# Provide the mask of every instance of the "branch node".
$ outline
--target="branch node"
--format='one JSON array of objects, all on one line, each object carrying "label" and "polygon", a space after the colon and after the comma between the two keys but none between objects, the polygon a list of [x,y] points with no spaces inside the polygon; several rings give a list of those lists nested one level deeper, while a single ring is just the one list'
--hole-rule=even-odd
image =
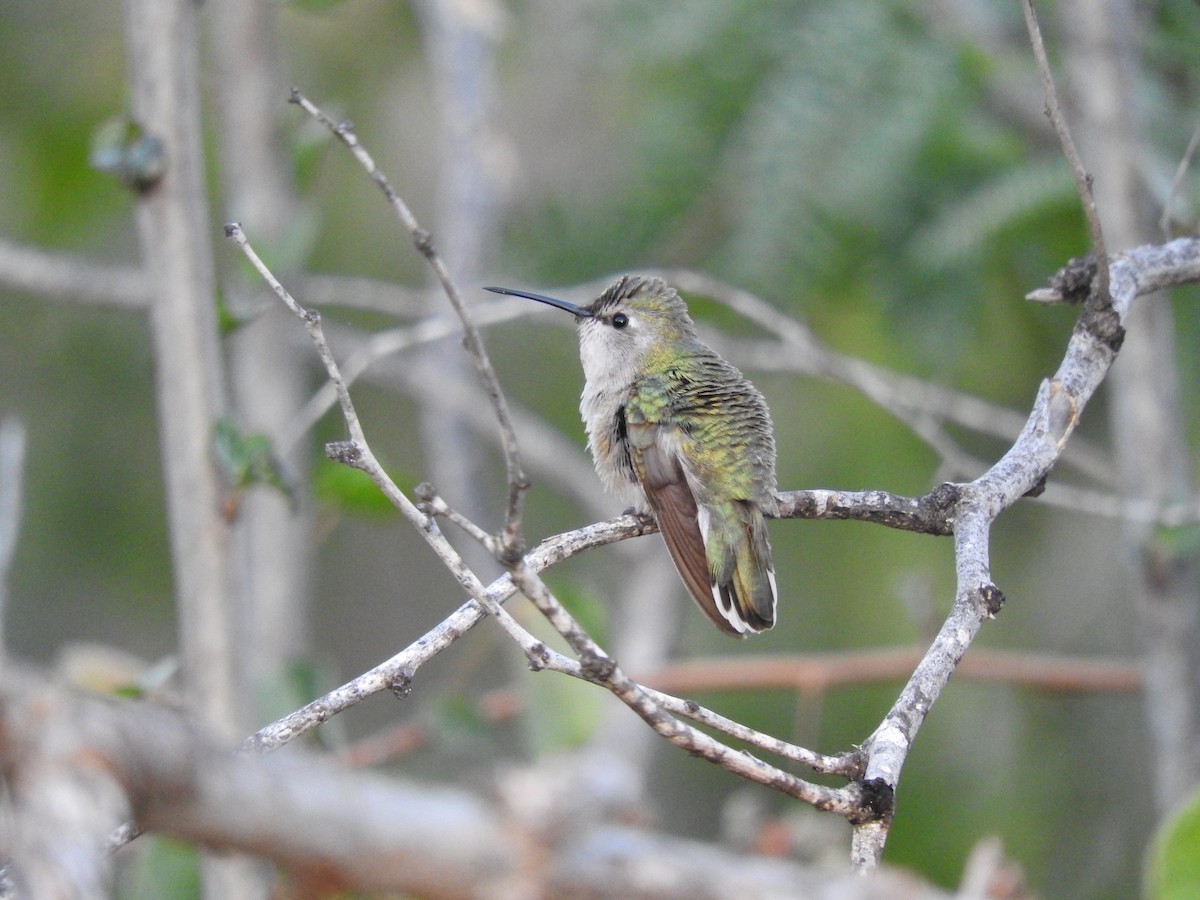
[{"label": "branch node", "polygon": [[1119,352],[1124,342],[1126,331],[1120,321],[1119,314],[1109,305],[1100,307],[1084,317],[1084,327],[1109,349],[1115,354]]},{"label": "branch node", "polygon": [[1089,253],[1083,256],[1070,258],[1050,279],[1050,286],[1059,296],[1061,302],[1080,304],[1084,302],[1092,291],[1097,272],[1096,257],[1094,253]]},{"label": "branch node", "polygon": [[936,487],[926,495],[925,499],[934,511],[944,517],[948,525],[953,525],[953,514],[956,506],[961,496],[961,489],[959,485],[949,482],[944,482]]},{"label": "branch node", "polygon": [[356,442],[348,440],[329,442],[324,446],[325,454],[328,459],[353,467],[358,467],[363,458],[362,448]]},{"label": "branch node", "polygon": [[432,259],[436,254],[431,233],[423,229],[419,228],[413,231],[413,243],[418,252],[422,254],[426,259]]},{"label": "branch node", "polygon": [[893,816],[895,804],[895,789],[883,779],[878,777],[855,782],[859,792],[859,809],[850,819],[851,824],[857,826],[873,822],[889,822]]},{"label": "branch node", "polygon": [[617,666],[614,659],[597,651],[587,648],[579,655],[583,676],[591,681],[599,683],[607,682],[616,670]]},{"label": "branch node", "polygon": [[1085,304],[1085,312],[1078,325],[1114,352],[1118,352],[1124,339],[1124,329],[1108,295],[1107,279],[1097,263],[1097,255],[1093,252],[1079,257],[1073,257],[1051,277],[1049,288],[1041,288],[1026,294],[1026,299],[1044,303]]},{"label": "branch node", "polygon": [[658,530],[657,520],[652,513],[633,510],[628,513],[635,518],[638,529],[638,536],[643,536],[654,533]]},{"label": "branch node", "polygon": [[386,683],[388,688],[398,700],[406,698],[411,691],[414,676],[414,672],[411,668],[406,666],[388,675]]},{"label": "branch node", "polygon": [[514,540],[510,542],[503,533],[493,537],[494,555],[499,563],[509,569],[520,563],[525,554],[525,547],[520,535],[514,535]]},{"label": "branch node", "polygon": [[1002,591],[993,582],[987,582],[980,585],[979,590],[979,595],[981,600],[985,606],[988,618],[994,619],[1004,605],[1006,598]]},{"label": "branch node", "polygon": [[534,672],[542,671],[550,657],[550,650],[546,644],[540,641],[536,641],[530,645],[526,651],[527,658],[530,670]]}]

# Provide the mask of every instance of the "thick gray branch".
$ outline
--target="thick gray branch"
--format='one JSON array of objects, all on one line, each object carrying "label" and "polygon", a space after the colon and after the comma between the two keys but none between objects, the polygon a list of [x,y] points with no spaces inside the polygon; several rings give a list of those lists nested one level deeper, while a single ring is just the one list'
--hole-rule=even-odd
[{"label": "thick gray branch", "polygon": [[[959,486],[960,495],[953,514],[957,580],[956,597],[951,613],[889,713],[864,745],[868,758],[865,778],[895,789],[907,753],[928,712],[986,619],[995,615],[1005,599],[992,580],[989,557],[990,525],[1001,513],[1043,483],[1060,456],[1085,407],[1113,363],[1119,345],[1107,337],[1108,329],[1094,329],[1086,309],[1070,340],[1064,360],[1053,377],[1042,384],[1025,427],[1013,447],[977,481]],[[1200,280],[1200,239],[1185,238],[1160,246],[1147,246],[1113,257],[1110,268],[1110,289],[1115,311],[1123,324],[1137,296],[1173,284]],[[857,830],[855,854],[857,864],[868,866],[879,859],[886,836],[886,817]]]},{"label": "thick gray branch", "polygon": [[600,758],[582,778],[559,779],[545,770],[509,774],[490,800],[459,788],[438,788],[347,769],[304,753],[263,757],[229,753],[178,711],[139,701],[113,702],[33,686],[26,677],[9,681],[0,696],[0,760],[12,777],[15,815],[21,836],[14,861],[16,878],[29,896],[108,897],[112,860],[105,846],[109,827],[131,810],[142,826],[214,849],[252,852],[287,868],[295,883],[359,891],[387,891],[429,897],[534,896],[613,897],[768,897],[794,894],[798,888],[838,897],[938,898],[946,895],[913,881],[884,873],[873,884],[784,861],[750,857],[607,822],[611,812],[591,804],[598,795],[587,781],[611,782]]},{"label": "thick gray branch", "polygon": [[218,345],[212,251],[202,182],[195,7],[191,0],[127,0],[125,5],[134,116],[148,132],[163,140],[167,169],[161,180],[141,193],[137,213],[143,260],[152,294],[151,321],[156,364],[156,389],[184,672],[189,703],[213,727],[230,735],[235,718],[229,615],[232,607],[228,527],[222,516],[223,487],[210,453],[214,425],[225,399]]}]

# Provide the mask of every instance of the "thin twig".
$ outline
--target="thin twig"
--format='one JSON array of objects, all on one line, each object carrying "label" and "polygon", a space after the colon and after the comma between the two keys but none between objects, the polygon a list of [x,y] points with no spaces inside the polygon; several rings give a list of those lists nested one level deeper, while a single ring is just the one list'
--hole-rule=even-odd
[{"label": "thin twig", "polygon": [[1058,137],[1062,151],[1070,167],[1087,223],[1091,245],[1096,258],[1097,268],[1096,288],[1094,296],[1095,308],[1101,310],[1111,305],[1107,251],[1100,219],[1092,188],[1092,179],[1084,167],[1058,103],[1057,93],[1045,49],[1040,27],[1032,0],[1022,0],[1022,8],[1045,97],[1045,111]]},{"label": "thin twig", "polygon": [[360,141],[350,123],[335,123],[297,89],[293,89],[290,100],[332,132],[352,153],[383,193],[404,226],[410,233],[417,249],[427,260],[463,327],[466,347],[473,360],[499,424],[508,480],[508,506],[501,541],[506,552],[513,553],[519,550],[524,497],[530,486],[523,469],[515,432],[506,401],[481,336],[428,232],[424,230]]},{"label": "thin twig", "polygon": [[[731,749],[669,716],[647,691],[627,678],[616,667],[599,664],[608,658],[541,583],[527,559],[520,560],[506,594],[519,577],[524,592],[585,661],[580,663],[557,654],[520,627],[500,605],[503,599],[493,587],[485,589],[429,519],[416,508],[381,469],[369,449],[337,363],[324,337],[319,314],[301,308],[255,253],[238,224],[226,226],[226,231],[280,298],[305,325],[336,388],[352,442],[341,446],[343,461],[368,473],[388,498],[419,528],[424,536],[474,600],[438,627],[440,634],[421,639],[403,653],[247,740],[245,748],[262,751],[286,742],[371,693],[387,689],[404,693],[421,661],[440,651],[474,624],[485,609],[525,651],[531,664],[603,684],[667,739],[727,769],[844,816],[854,815],[858,808],[854,786],[839,791],[815,785]],[[479,539],[490,543],[490,536],[453,512],[427,488],[423,500],[440,514],[449,516]],[[789,755],[831,772],[839,762],[795,747]],[[787,744],[740,727],[736,735],[779,753]],[[729,721],[712,713],[706,717],[698,707],[670,697],[671,705],[701,716],[715,726]],[[634,533],[645,533],[640,519],[624,516],[632,521]]]},{"label": "thin twig", "polygon": [[1164,201],[1162,212],[1159,222],[1159,228],[1164,240],[1170,239],[1171,223],[1170,215],[1171,207],[1175,198],[1179,193],[1184,178],[1190,166],[1191,161],[1200,144],[1200,125],[1197,125],[1181,158],[1174,175],[1167,195]]},{"label": "thin twig", "polygon": [[225,236],[236,243],[250,262],[290,311],[300,319],[314,344],[336,393],[352,442],[365,445],[365,438],[360,421],[335,358],[324,336],[320,314],[306,309],[299,304],[273,274],[250,245],[239,223],[228,223],[224,230]]},{"label": "thin twig", "polygon": [[76,254],[24,245],[5,239],[0,239],[0,284],[18,291],[34,292],[49,299],[110,306],[115,308],[143,310],[148,309],[151,292],[150,282],[143,270],[130,266],[104,264],[85,259]]},{"label": "thin twig", "polygon": [[249,243],[239,224],[231,223],[225,227],[225,235],[235,242],[275,293],[303,323],[335,388],[350,440],[327,448],[327,452],[341,462],[365,472],[385,496],[418,530],[460,584],[528,655],[532,663],[538,664],[545,648],[492,599],[478,578],[466,565],[429,516],[421,512],[395,484],[373,455],[337,362],[324,335],[319,313],[303,308],[274,276]]},{"label": "thin twig", "polygon": [[579,655],[585,678],[603,686],[639,716],[658,734],[672,744],[751,781],[762,784],[821,809],[850,818],[859,815],[861,808],[858,784],[852,784],[842,788],[831,788],[809,782],[768,764],[746,753],[737,751],[680,721],[661,704],[655,694],[630,679],[608,655],[587,634],[561,605],[530,566],[521,560],[510,566],[509,572],[514,583]]},{"label": "thin twig", "polygon": [[[374,364],[391,355],[444,338],[456,332],[460,326],[447,316],[430,316],[408,325],[377,332],[364,339],[361,345],[342,362],[341,369],[347,386],[351,385]],[[337,396],[331,383],[324,383],[294,416],[278,439],[279,445],[284,451],[293,446],[330,409],[337,403]],[[482,325],[492,325],[528,315],[530,305],[526,302],[503,301],[490,302],[473,314]]]},{"label": "thin twig", "polygon": [[[673,663],[660,671],[646,674],[644,681],[658,689],[679,693],[702,691],[792,690],[802,693],[823,693],[839,687],[877,683],[906,678],[925,653],[924,647],[914,645],[846,651],[738,658],[723,656],[699,658]],[[1108,659],[1089,659],[1062,655],[976,648],[960,665],[954,676],[970,680],[995,682],[1054,693],[1113,692],[1137,691],[1141,684],[1140,672],[1134,663]]]}]

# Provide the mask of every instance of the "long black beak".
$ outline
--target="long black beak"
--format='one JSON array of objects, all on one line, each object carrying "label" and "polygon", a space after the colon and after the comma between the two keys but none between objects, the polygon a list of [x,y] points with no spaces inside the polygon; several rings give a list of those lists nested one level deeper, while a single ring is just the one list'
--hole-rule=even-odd
[{"label": "long black beak", "polygon": [[577,318],[591,318],[594,314],[584,307],[559,299],[535,293],[501,287],[484,287],[485,290],[499,294],[520,297],[543,303],[567,311]]}]

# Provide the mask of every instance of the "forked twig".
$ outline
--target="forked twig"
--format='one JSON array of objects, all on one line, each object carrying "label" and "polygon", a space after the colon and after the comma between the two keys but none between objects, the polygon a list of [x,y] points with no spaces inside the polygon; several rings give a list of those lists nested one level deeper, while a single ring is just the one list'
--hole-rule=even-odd
[{"label": "forked twig", "polygon": [[[254,251],[237,223],[226,226],[226,235],[235,242],[288,308],[304,323],[335,386],[352,440],[329,447],[330,455],[367,473],[388,498],[418,529],[474,600],[477,612],[463,607],[445,622],[458,621],[442,630],[438,640],[422,639],[398,656],[256,735],[245,743],[247,749],[262,751],[281,745],[371,693],[387,689],[405,693],[419,663],[445,648],[479,619],[486,610],[523,649],[534,668],[548,668],[604,686],[670,742],[721,767],[821,808],[850,818],[860,814],[861,788],[855,782],[841,789],[814,784],[732,748],[680,721],[665,706],[683,710],[746,739],[751,730],[737,728],[715,714],[703,715],[696,705],[647,690],[627,677],[543,584],[529,556],[518,556],[509,563],[508,584],[496,592],[483,586],[445,539],[428,515],[419,510],[383,471],[370,450],[337,363],[324,338],[319,315],[296,302]],[[556,653],[516,623],[500,604],[517,589],[532,601],[578,656],[578,662]],[[428,486],[421,486],[422,501],[431,512],[449,516],[478,539],[488,542],[488,535],[445,505]],[[827,771],[846,770],[846,762],[799,749],[786,755],[805,759]],[[762,735],[758,747],[786,750],[784,743]],[[408,652],[420,646],[418,655]]]},{"label": "forked twig", "polygon": [[[1062,453],[1085,406],[1115,358],[1116,344],[1087,329],[1076,329],[1056,376],[1042,385],[1023,430],[1008,452],[980,478],[967,484],[944,486],[919,499],[898,498],[882,493],[796,492],[784,496],[783,515],[829,518],[862,518],[891,526],[954,536],[957,582],[955,602],[949,616],[884,720],[858,751],[830,758],[788,747],[681,700],[651,691],[631,680],[560,604],[536,572],[582,549],[650,530],[645,522],[632,516],[580,530],[526,554],[516,552],[523,477],[512,478],[519,469],[515,438],[505,448],[510,467],[510,515],[500,543],[440,501],[433,489],[421,489],[425,511],[416,508],[379,468],[362,435],[335,361],[325,348],[321,355],[336,387],[352,440],[334,448],[340,459],[369,473],[388,497],[417,526],[472,599],[431,634],[375,670],[252,739],[248,745],[262,749],[282,743],[374,690],[405,691],[418,665],[447,646],[487,612],[494,615],[536,668],[550,668],[604,686],[669,742],[741,776],[850,819],[855,826],[852,860],[861,871],[876,868],[890,829],[895,789],[910,747],[925,717],[986,619],[994,616],[1005,599],[989,575],[989,532],[992,521],[1024,495],[1038,490]],[[1091,312],[1108,311],[1119,326],[1135,297],[1172,278],[1182,281],[1200,274],[1200,242],[1182,242],[1132,251],[1109,264],[1086,175],[1075,156],[1072,165],[1089,213],[1099,265]],[[509,574],[485,588],[451,548],[427,512],[449,517],[494,551]],[[425,236],[347,126],[336,126],[298,93],[293,98],[332,129],[355,154],[392,203],[455,301],[457,295]],[[689,717],[822,772],[835,772],[852,780],[841,789],[819,786],[732,748],[680,719]],[[530,636],[503,611],[501,602],[517,590],[529,598],[567,643],[576,659],[556,652]],[[507,408],[480,342],[477,356],[503,424],[507,422]],[[291,303],[315,339],[320,335],[319,318]],[[260,271],[286,303],[288,295],[258,261]],[[256,260],[235,225],[230,234]],[[1058,111],[1051,90],[1047,108]],[[1064,153],[1071,141],[1063,126]]]},{"label": "forked twig", "polygon": [[443,260],[436,250],[431,235],[421,227],[411,211],[376,164],[373,158],[359,140],[351,124],[347,122],[336,123],[294,87],[289,99],[325,127],[347,147],[380,189],[403,225],[411,235],[416,248],[428,262],[463,327],[466,347],[475,365],[499,424],[508,482],[508,502],[505,522],[500,539],[505,552],[511,556],[519,551],[521,540],[520,534],[524,497],[530,486],[523,469],[515,431],[506,400],[480,334]]}]

